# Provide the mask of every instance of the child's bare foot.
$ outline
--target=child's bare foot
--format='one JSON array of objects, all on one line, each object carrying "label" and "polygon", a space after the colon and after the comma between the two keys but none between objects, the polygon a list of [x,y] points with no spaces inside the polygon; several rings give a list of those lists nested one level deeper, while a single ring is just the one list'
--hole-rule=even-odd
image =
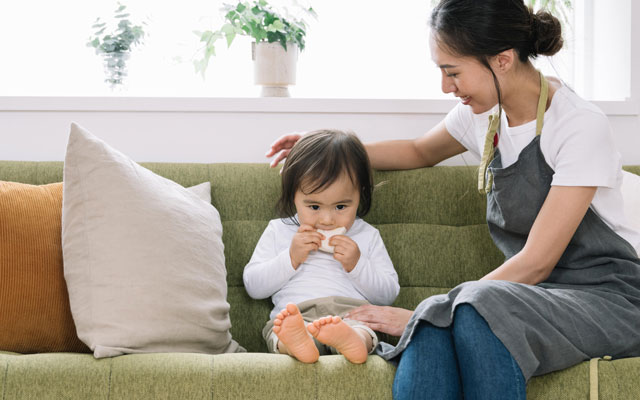
[{"label": "child's bare foot", "polygon": [[313,340],[305,328],[304,321],[297,306],[292,303],[290,303],[275,317],[273,331],[279,339],[281,345],[285,346],[286,353],[305,363],[313,363],[317,361],[319,357],[319,352]]},{"label": "child's bare foot", "polygon": [[329,316],[317,320],[307,326],[308,331],[319,341],[324,344],[335,348],[351,362],[358,364],[363,363],[367,360],[368,352],[363,338],[352,327],[347,324],[338,316]]}]

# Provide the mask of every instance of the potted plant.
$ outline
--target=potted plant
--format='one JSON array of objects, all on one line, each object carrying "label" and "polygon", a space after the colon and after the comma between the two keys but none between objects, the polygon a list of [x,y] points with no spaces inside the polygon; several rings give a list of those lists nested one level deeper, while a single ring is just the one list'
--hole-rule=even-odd
[{"label": "potted plant", "polygon": [[[254,63],[254,82],[262,87],[262,96],[289,97],[288,85],[296,83],[296,64],[298,52],[304,50],[307,24],[303,18],[294,18],[273,9],[266,0],[244,1],[240,0],[235,5],[225,4],[222,9],[226,23],[219,29],[214,31],[195,32],[205,44],[203,50],[203,58],[194,62],[196,70],[204,75],[211,57],[215,55],[215,43],[220,39],[225,38],[229,47],[237,35],[252,37],[255,41],[252,45],[252,56]],[[315,18],[317,13],[310,7],[302,9],[305,13]]]},{"label": "potted plant", "polygon": [[142,43],[145,34],[142,25],[147,25],[144,21],[139,25],[135,25],[127,18],[131,15],[125,11],[126,6],[118,2],[118,6],[114,13],[113,22],[117,25],[105,33],[108,28],[107,23],[102,21],[99,16],[91,27],[96,30],[94,34],[87,43],[87,46],[95,48],[96,54],[101,55],[104,63],[106,77],[105,82],[113,89],[121,85],[127,74],[126,64],[134,47]]}]

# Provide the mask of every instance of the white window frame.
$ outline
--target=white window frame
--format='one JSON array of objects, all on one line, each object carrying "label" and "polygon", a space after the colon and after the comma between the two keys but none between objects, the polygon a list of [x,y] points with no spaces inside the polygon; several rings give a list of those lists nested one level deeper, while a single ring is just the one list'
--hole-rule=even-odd
[{"label": "white window frame", "polygon": [[[321,99],[283,98],[195,98],[161,97],[80,97],[46,96],[0,96],[0,116],[3,111],[35,111],[58,112],[80,111],[169,112],[241,112],[253,113],[257,112],[274,113],[348,113],[371,114],[375,113],[400,114],[446,114],[457,102],[456,100],[410,99]],[[640,24],[631,23],[631,40],[630,75],[631,97],[623,101],[592,101],[608,115],[627,116],[640,116]],[[631,4],[631,21],[640,21],[640,2],[633,0]]]}]

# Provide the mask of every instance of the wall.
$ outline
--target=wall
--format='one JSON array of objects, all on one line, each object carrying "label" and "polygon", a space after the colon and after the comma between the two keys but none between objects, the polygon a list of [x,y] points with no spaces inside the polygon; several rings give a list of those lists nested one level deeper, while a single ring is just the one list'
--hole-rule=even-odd
[{"label": "wall", "polygon": [[[421,135],[443,118],[447,111],[455,105],[455,101],[417,100],[237,99],[185,98],[181,99],[153,98],[82,98],[0,97],[0,160],[63,160],[70,123],[74,121],[137,161],[196,162],[265,162],[264,153],[275,138],[284,133],[322,128],[350,129],[356,132],[364,142],[393,139],[413,138]],[[611,121],[615,141],[625,164],[640,164],[640,119],[636,102],[598,102]],[[477,160],[467,154],[447,161],[447,165],[477,164]]]}]

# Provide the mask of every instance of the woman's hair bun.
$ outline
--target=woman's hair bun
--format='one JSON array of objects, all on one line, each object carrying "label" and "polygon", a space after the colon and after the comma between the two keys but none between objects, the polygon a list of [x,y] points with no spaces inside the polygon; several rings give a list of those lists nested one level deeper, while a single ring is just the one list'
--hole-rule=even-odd
[{"label": "woman's hair bun", "polygon": [[560,51],[563,45],[562,30],[561,24],[559,20],[549,12],[543,10],[539,10],[531,15],[532,19],[532,47],[531,52],[534,57],[538,55],[552,56]]}]

